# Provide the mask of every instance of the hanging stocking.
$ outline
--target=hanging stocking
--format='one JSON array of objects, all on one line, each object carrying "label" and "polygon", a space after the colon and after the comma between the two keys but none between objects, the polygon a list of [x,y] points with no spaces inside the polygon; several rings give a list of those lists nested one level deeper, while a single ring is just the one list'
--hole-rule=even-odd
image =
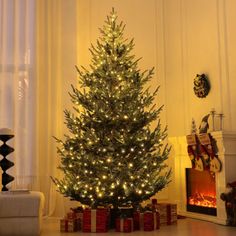
[{"label": "hanging stocking", "polygon": [[198,155],[195,159],[195,169],[199,171],[203,171],[204,169],[204,165],[201,157],[199,156]]},{"label": "hanging stocking", "polygon": [[188,145],[187,149],[188,151],[188,155],[191,161],[192,167],[193,168],[195,168],[195,158],[193,148],[193,146]]},{"label": "hanging stocking", "polygon": [[214,152],[211,144],[207,146],[207,150],[210,156],[210,171],[215,172],[220,172],[221,168],[221,163],[217,156],[216,156]]},{"label": "hanging stocking", "polygon": [[201,144],[199,144],[199,151],[200,155],[202,158],[204,166],[204,170],[209,170],[210,168],[210,156],[207,151],[205,146]]},{"label": "hanging stocking", "polygon": [[192,164],[192,168],[203,172],[204,168],[203,162],[201,157],[198,153],[197,147],[197,143],[196,136],[194,135],[187,135],[188,150],[188,154],[190,158]]},{"label": "hanging stocking", "polygon": [[200,134],[198,137],[200,141],[202,147],[209,157],[209,164],[208,164],[210,171],[215,172],[219,172],[221,169],[221,163],[214,151],[212,145],[212,141],[213,141],[209,134]]}]

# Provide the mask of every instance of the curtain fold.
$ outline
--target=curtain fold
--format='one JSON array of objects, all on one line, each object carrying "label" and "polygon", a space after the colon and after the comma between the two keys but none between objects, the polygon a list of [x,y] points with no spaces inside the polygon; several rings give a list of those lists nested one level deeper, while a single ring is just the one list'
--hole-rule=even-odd
[{"label": "curtain fold", "polygon": [[37,71],[36,75],[37,79],[37,111],[36,115],[37,119],[37,158],[38,162],[37,169],[37,175],[39,178],[39,189],[46,195],[46,206],[48,215],[63,215],[67,205],[66,200],[57,192],[53,183],[49,176],[55,176],[59,177],[62,173],[56,169],[60,164],[60,159],[56,152],[56,148],[57,144],[53,136],[62,139],[67,130],[64,126],[64,117],[63,110],[71,106],[68,93],[71,83],[75,84],[76,80],[76,71],[74,66],[76,63],[76,38],[77,34],[76,25],[76,0],[62,1],[64,0],[41,0],[37,2],[37,15],[36,20],[37,24],[36,65]]}]

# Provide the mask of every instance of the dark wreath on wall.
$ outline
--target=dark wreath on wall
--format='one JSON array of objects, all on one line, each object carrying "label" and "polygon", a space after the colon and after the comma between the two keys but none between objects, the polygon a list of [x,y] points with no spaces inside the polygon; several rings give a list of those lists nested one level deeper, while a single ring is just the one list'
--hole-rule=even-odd
[{"label": "dark wreath on wall", "polygon": [[210,85],[208,79],[205,74],[197,74],[195,78],[194,79],[194,85],[193,89],[196,96],[200,98],[205,98],[208,94],[210,90]]}]

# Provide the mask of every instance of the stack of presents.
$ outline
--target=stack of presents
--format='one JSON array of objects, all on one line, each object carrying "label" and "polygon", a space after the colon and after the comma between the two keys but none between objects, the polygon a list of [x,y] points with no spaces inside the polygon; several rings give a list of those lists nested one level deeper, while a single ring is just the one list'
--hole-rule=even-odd
[{"label": "stack of presents", "polygon": [[149,231],[158,230],[163,225],[169,225],[177,223],[177,205],[169,203],[157,203],[156,199],[152,199],[152,203],[139,210],[135,210],[131,207],[120,207],[119,212],[114,213],[113,209],[108,207],[103,207],[95,209],[78,207],[79,208],[72,208],[63,219],[60,220],[60,230],[63,232],[73,232],[77,231],[88,232],[107,232],[111,229],[115,229],[115,231],[120,232],[130,232],[138,230]]}]

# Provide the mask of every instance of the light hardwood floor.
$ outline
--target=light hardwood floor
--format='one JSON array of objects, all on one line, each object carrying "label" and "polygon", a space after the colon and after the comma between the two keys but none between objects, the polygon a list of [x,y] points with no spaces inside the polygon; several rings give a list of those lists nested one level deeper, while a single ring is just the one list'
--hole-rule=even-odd
[{"label": "light hardwood floor", "polygon": [[178,224],[167,226],[163,226],[158,230],[150,232],[137,231],[130,233],[121,233],[110,231],[107,233],[84,233],[80,232],[68,233],[61,233],[59,229],[59,219],[53,218],[48,218],[43,220],[43,224],[41,236],[70,236],[74,235],[87,236],[96,236],[94,235],[105,236],[113,235],[116,236],[143,236],[141,235],[148,236],[236,236],[236,227],[232,227],[220,225],[214,223],[187,218],[178,220]]}]

